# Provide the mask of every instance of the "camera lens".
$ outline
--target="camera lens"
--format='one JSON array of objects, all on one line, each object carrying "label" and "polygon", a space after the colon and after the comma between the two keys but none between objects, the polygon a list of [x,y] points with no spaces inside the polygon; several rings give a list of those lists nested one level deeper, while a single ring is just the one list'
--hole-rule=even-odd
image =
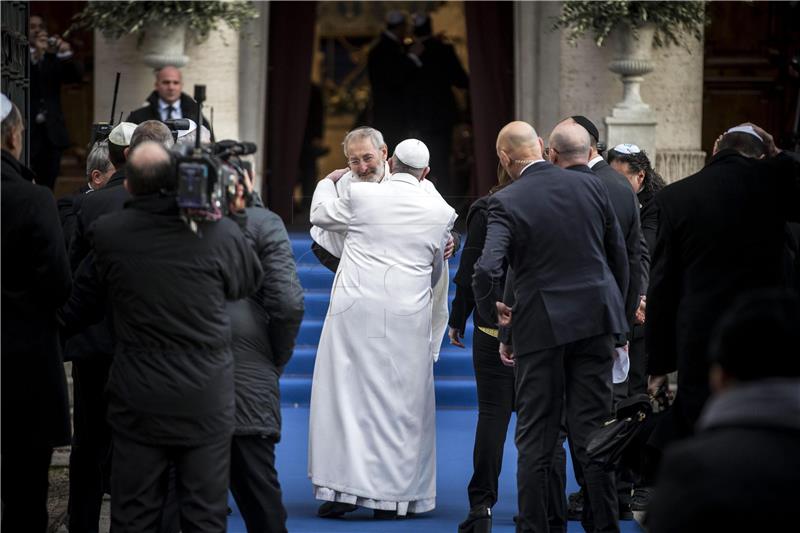
[{"label": "camera lens", "polygon": [[55,37],[48,37],[47,42],[48,46],[52,47],[56,46],[57,42],[57,38]]}]

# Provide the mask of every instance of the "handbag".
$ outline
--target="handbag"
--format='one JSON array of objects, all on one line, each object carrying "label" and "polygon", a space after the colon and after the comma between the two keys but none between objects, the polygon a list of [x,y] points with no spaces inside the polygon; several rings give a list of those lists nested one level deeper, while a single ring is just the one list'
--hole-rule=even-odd
[{"label": "handbag", "polygon": [[590,434],[587,449],[587,454],[591,461],[600,463],[608,468],[614,466],[627,446],[641,429],[643,421],[652,413],[652,407],[649,398],[646,394],[637,394],[618,403],[615,417]]}]

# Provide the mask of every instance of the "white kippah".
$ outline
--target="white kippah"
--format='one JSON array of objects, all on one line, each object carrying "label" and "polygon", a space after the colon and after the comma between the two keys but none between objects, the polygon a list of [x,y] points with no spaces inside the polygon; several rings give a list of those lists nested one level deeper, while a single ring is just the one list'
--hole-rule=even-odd
[{"label": "white kippah", "polygon": [[177,137],[180,138],[184,137],[193,132],[197,129],[197,123],[191,119],[187,119],[189,123],[189,128],[184,130],[180,129],[178,130]]},{"label": "white kippah", "polygon": [[428,149],[424,143],[416,139],[406,139],[397,145],[394,152],[394,156],[403,163],[414,169],[421,169],[428,166],[430,154]]},{"label": "white kippah", "polygon": [[756,132],[752,126],[746,125],[741,126],[737,126],[729,129],[725,133],[744,133],[749,134],[757,138],[763,142],[763,139]]},{"label": "white kippah", "polygon": [[5,120],[10,113],[13,108],[13,104],[4,93],[0,93],[1,97],[2,105],[1,104],[2,110],[2,120]]},{"label": "white kippah", "polygon": [[628,143],[624,143],[616,145],[613,149],[616,152],[627,155],[632,155],[640,153],[641,149],[637,145]]},{"label": "white kippah", "polygon": [[135,129],[137,128],[137,124],[129,122],[121,122],[110,132],[108,140],[112,143],[119,146],[129,146],[131,138]]}]

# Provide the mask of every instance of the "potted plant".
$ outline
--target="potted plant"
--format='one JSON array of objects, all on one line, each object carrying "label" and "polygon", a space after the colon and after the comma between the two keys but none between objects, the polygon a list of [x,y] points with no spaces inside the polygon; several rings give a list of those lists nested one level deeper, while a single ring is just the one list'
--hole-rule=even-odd
[{"label": "potted plant", "polygon": [[681,40],[686,34],[694,36],[698,41],[702,39],[702,30],[707,21],[705,14],[705,1],[638,1],[616,0],[588,1],[568,0],[563,3],[561,15],[556,19],[554,28],[566,28],[568,42],[575,44],[580,37],[591,33],[597,46],[601,47],[612,32],[616,34],[617,49],[608,69],[620,75],[624,86],[624,98],[617,108],[646,110],[650,107],[641,101],[639,85],[643,80],[642,76],[653,70],[650,54],[652,47],[664,47],[672,45],[688,46]]},{"label": "potted plant", "polygon": [[251,2],[240,0],[226,1],[90,1],[82,11],[74,16],[71,29],[88,28],[99,30],[107,39],[117,39],[128,34],[138,33],[138,46],[143,47],[144,62],[155,69],[166,65],[183,66],[189,61],[184,54],[184,46],[187,37],[195,42],[203,42],[222,22],[239,31],[244,23],[258,16],[257,11]]}]

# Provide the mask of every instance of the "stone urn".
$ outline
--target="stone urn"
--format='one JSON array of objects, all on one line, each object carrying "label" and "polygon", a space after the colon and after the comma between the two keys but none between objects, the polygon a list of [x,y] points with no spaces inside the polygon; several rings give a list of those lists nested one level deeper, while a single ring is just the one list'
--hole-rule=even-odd
[{"label": "stone urn", "polygon": [[186,25],[174,26],[167,26],[156,24],[147,28],[142,45],[142,54],[144,63],[154,69],[159,69],[168,65],[180,68],[186,65],[190,59],[184,54],[186,34]]},{"label": "stone urn", "polygon": [[623,100],[615,106],[615,110],[624,110],[636,113],[646,112],[650,110],[650,106],[641,100],[640,85],[644,79],[644,75],[650,72],[655,68],[651,58],[652,45],[656,27],[652,22],[637,28],[635,32],[628,23],[619,25],[614,29],[616,45],[615,53],[612,60],[609,64],[609,69],[613,72],[620,75],[624,91]]}]

